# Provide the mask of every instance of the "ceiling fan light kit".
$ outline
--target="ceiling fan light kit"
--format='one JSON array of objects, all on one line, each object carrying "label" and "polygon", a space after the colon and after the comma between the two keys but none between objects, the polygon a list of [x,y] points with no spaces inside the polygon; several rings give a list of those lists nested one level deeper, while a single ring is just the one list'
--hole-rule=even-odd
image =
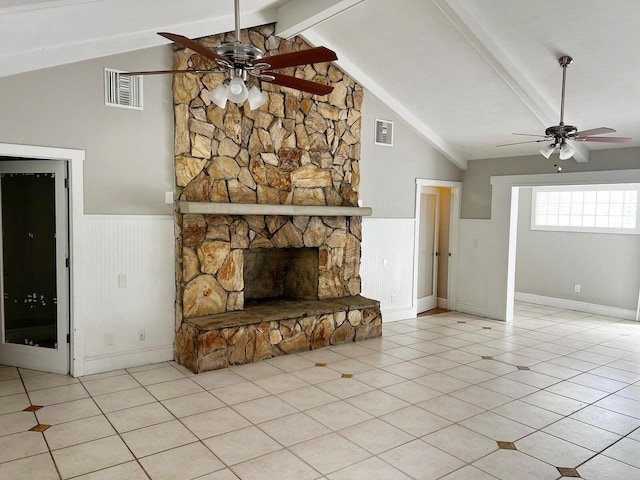
[{"label": "ceiling fan light kit", "polygon": [[263,81],[317,95],[327,95],[333,91],[333,86],[279,73],[274,71],[290,67],[338,60],[335,52],[324,47],[317,47],[264,57],[263,52],[255,46],[241,43],[240,30],[239,0],[234,0],[235,14],[235,42],[223,44],[214,49],[210,49],[195,41],[181,35],[163,32],[157,34],[181,46],[189,49],[216,63],[215,67],[207,70],[195,69],[131,72],[122,73],[128,75],[181,74],[185,73],[200,74],[226,72],[228,76],[221,84],[209,93],[210,100],[221,108],[225,108],[228,101],[241,105],[248,100],[249,108],[253,110],[265,104],[269,98],[255,85],[248,86],[247,80],[250,75],[259,81]]},{"label": "ceiling fan light kit", "polygon": [[562,160],[566,160],[572,157],[576,152],[575,148],[570,145],[569,143],[565,142],[563,142],[560,147],[559,155],[559,159]]},{"label": "ceiling fan light kit", "polygon": [[556,145],[554,144],[549,145],[549,146],[544,148],[539,151],[545,158],[549,159],[551,155],[555,150],[556,149]]},{"label": "ceiling fan light kit", "polygon": [[565,86],[566,88],[566,69],[573,61],[572,57],[565,55],[558,59],[559,64],[563,71],[560,116],[560,121],[558,125],[547,127],[544,135],[526,134],[515,133],[514,135],[522,135],[542,137],[544,139],[498,145],[496,146],[500,147],[520,144],[544,142],[553,142],[546,147],[539,150],[540,154],[549,159],[552,154],[557,150],[559,151],[559,160],[566,160],[572,157],[576,153],[576,149],[568,141],[596,142],[607,143],[625,143],[632,139],[628,137],[608,137],[592,136],[601,134],[612,133],[616,131],[612,128],[602,127],[587,130],[579,131],[576,126],[570,125],[565,125],[564,120]]}]

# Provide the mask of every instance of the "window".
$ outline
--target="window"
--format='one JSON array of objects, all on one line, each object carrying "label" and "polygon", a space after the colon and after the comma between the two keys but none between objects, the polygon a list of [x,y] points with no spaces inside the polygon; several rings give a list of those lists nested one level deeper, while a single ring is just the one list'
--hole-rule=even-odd
[{"label": "window", "polygon": [[640,227],[638,201],[640,190],[640,184],[610,184],[608,185],[597,185],[542,187],[533,187],[531,227],[534,230],[544,230],[578,232],[640,234]]}]

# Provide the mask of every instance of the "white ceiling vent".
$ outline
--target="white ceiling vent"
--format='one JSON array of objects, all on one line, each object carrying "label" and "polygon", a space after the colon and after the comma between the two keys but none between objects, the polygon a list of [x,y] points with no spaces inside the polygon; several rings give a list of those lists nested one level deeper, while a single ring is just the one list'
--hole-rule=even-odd
[{"label": "white ceiling vent", "polygon": [[393,122],[388,120],[384,120],[376,119],[375,140],[375,145],[393,146]]},{"label": "white ceiling vent", "polygon": [[121,75],[122,71],[105,68],[105,105],[142,110],[143,108],[143,85],[141,76],[137,76]]}]

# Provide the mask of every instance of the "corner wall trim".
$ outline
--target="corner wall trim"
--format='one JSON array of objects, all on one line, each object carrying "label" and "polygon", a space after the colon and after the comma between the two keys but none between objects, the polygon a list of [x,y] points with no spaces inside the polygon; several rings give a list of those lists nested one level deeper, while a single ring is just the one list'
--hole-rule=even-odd
[{"label": "corner wall trim", "polygon": [[598,315],[600,315],[628,320],[635,320],[636,311],[610,306],[594,304],[571,300],[519,292],[515,292],[515,300],[541,305],[549,306]]}]

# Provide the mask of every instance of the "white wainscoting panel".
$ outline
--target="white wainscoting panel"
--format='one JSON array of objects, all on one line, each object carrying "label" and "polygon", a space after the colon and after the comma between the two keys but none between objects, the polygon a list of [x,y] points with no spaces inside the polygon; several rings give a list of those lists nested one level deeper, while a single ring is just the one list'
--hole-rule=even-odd
[{"label": "white wainscoting panel", "polygon": [[491,280],[491,271],[488,252],[491,248],[489,238],[490,220],[460,219],[458,278],[458,293],[457,310],[466,313],[482,316],[486,316],[488,295],[487,286]]},{"label": "white wainscoting panel", "polygon": [[416,314],[413,298],[413,268],[415,219],[363,218],[362,230],[362,252],[361,261],[362,295],[380,301],[383,319],[384,322],[413,318]]},{"label": "white wainscoting panel", "polygon": [[82,236],[80,273],[74,294],[79,296],[76,317],[80,316],[82,330],[78,333],[84,336],[84,362],[82,375],[173,359],[175,278],[174,245],[174,220],[172,216],[85,215],[82,224]]}]

